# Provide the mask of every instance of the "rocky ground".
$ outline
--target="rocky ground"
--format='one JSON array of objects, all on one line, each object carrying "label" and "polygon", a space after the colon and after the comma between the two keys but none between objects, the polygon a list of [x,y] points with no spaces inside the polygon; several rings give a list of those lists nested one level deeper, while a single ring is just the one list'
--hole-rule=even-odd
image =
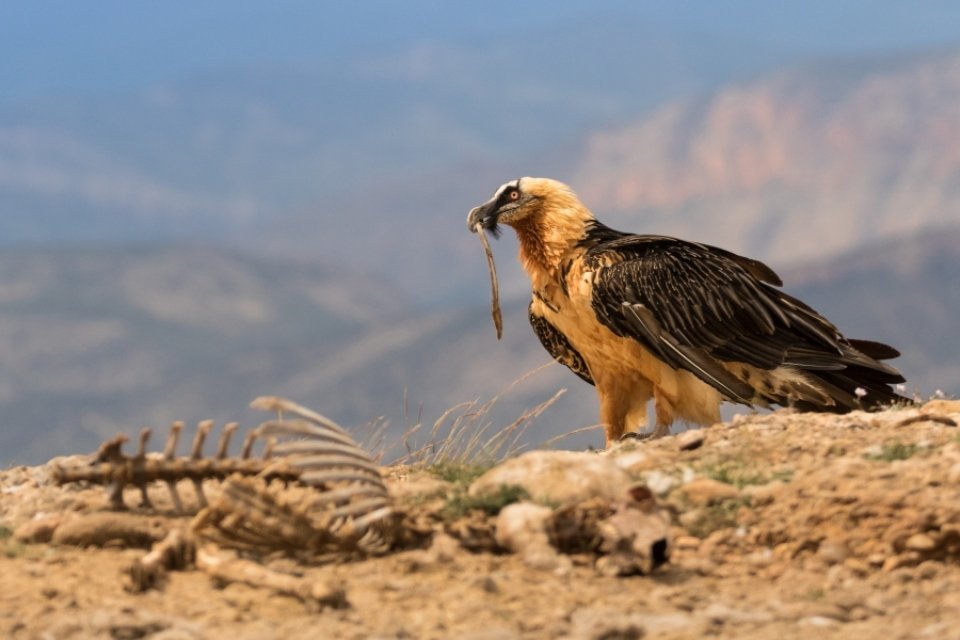
[{"label": "rocky ground", "polygon": [[[155,512],[136,508],[124,515],[143,536],[98,537],[95,529],[108,504],[102,487],[52,486],[49,466],[12,468],[0,473],[0,632],[4,638],[148,638],[155,640],[206,638],[702,638],[960,638],[960,402],[937,400],[922,407],[834,416],[781,412],[747,417],[651,442],[628,442],[602,453],[535,452],[516,458],[474,479],[481,471],[468,465],[443,465],[430,469],[393,468],[384,470],[399,508],[421,527],[421,543],[382,557],[309,566],[274,557],[265,564],[275,571],[314,585],[314,597],[292,595],[193,569],[170,572],[160,587],[132,594],[126,570],[153,540],[188,520],[158,503]],[[619,551],[606,542],[610,513],[633,514],[627,525],[669,540],[669,561],[652,570],[639,535]],[[530,534],[526,543],[508,532],[511,516]],[[498,504],[483,490],[504,484],[523,488],[497,494]],[[560,515],[580,518],[581,529],[562,526]],[[597,540],[570,540],[579,531]],[[128,489],[128,504],[135,504],[136,489]]]}]

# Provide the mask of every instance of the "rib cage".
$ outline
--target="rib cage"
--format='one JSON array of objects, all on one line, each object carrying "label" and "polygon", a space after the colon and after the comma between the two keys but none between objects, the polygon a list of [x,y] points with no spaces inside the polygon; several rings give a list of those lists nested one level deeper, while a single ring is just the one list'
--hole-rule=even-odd
[{"label": "rib cage", "polygon": [[[121,434],[102,444],[88,467],[54,467],[53,480],[58,484],[85,482],[107,485],[111,507],[124,509],[123,490],[130,485],[140,489],[143,507],[152,507],[147,488],[154,481],[166,484],[176,511],[185,511],[176,485],[182,480],[192,481],[200,510],[190,527],[196,535],[249,551],[279,549],[317,554],[351,551],[370,553],[386,551],[391,545],[390,525],[392,513],[389,494],[375,463],[338,424],[312,410],[280,397],[268,396],[255,399],[250,407],[277,413],[277,419],[266,421],[246,435],[239,458],[227,456],[231,438],[238,428],[235,422],[223,427],[214,456],[203,457],[202,448],[213,427],[213,421],[199,422],[188,457],[175,457],[183,422],[172,423],[162,456],[151,456],[145,451],[152,431],[148,428],[141,429],[137,451],[132,455],[123,454],[122,448],[129,438]],[[211,504],[203,492],[204,480],[223,481],[223,490]],[[261,457],[251,456],[257,440],[265,444]],[[283,495],[284,491],[296,492],[296,502]]]},{"label": "rib cage", "polygon": [[[389,549],[392,541],[392,510],[389,494],[376,465],[339,425],[319,414],[283,398],[262,396],[252,403],[253,408],[276,411],[281,419],[262,423],[257,430],[257,436],[276,439],[272,452],[278,472],[295,472],[300,485],[312,490],[297,503],[284,498],[276,485],[264,485],[239,476],[229,478],[218,501],[199,514],[192,529],[231,547],[254,549],[281,549],[308,553],[312,555],[353,551],[365,553],[380,553]],[[287,421],[281,417],[286,412],[298,417]]]}]

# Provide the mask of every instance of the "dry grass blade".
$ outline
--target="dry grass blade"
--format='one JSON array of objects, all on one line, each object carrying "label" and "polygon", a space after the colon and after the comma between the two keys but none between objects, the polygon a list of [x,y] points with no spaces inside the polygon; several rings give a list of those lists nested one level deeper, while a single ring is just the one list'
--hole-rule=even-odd
[{"label": "dry grass blade", "polygon": [[495,264],[491,248],[487,237],[483,228],[482,223],[478,222],[474,228],[481,241],[484,250],[490,276],[492,300],[491,301],[491,311],[498,341],[502,336],[502,316],[499,299],[499,287]]},{"label": "dry grass blade", "polygon": [[495,431],[491,411],[500,398],[532,376],[553,365],[548,363],[526,373],[493,397],[483,402],[477,400],[458,404],[445,411],[433,424],[424,442],[415,443],[415,438],[423,425],[419,423],[402,435],[402,443],[407,453],[392,461],[398,464],[421,465],[446,464],[493,464],[516,455],[524,449],[523,439],[527,429],[535,419],[555,403],[567,390],[561,389],[551,397],[523,413],[505,426]]}]

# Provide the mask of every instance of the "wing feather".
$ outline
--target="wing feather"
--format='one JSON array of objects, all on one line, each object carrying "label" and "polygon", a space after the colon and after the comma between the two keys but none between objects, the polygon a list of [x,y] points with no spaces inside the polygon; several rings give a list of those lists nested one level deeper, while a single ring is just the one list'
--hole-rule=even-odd
[{"label": "wing feather", "polygon": [[535,313],[532,302],[528,309],[528,317],[531,325],[544,347],[555,360],[568,368],[584,381],[593,386],[594,382],[586,364],[579,352],[571,345],[566,336],[544,317]]},{"label": "wing feather", "polygon": [[811,382],[823,381],[825,387],[839,387],[845,406],[859,379],[886,400],[898,397],[886,385],[904,380],[897,370],[877,360],[896,355],[896,350],[881,344],[847,340],[829,321],[805,304],[779,290],[780,278],[766,265],[711,246],[659,236],[624,236],[591,246],[586,253],[587,267],[597,272],[592,293],[593,307],[600,321],[618,335],[635,339],[672,367],[690,371],[734,401],[749,403],[758,391],[731,373],[724,362],[739,362],[767,371],[786,366],[805,374]]}]

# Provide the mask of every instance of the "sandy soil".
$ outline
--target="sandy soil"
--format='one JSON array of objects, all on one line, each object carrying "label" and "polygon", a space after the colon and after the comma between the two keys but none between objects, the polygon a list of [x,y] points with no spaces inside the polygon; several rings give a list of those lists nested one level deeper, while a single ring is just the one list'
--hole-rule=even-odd
[{"label": "sandy soil", "polygon": [[[515,554],[467,551],[444,534],[431,546],[360,561],[309,567],[278,559],[270,565],[342,590],[347,600],[340,606],[326,606],[239,583],[223,584],[197,569],[171,572],[163,586],[137,595],[126,590],[125,569],[145,552],[138,548],[24,542],[13,533],[52,513],[90,514],[104,511],[107,501],[102,487],[51,486],[48,466],[8,469],[0,475],[0,637],[9,638],[350,638],[782,638],[960,638],[960,403],[940,401],[918,408],[842,416],[779,413],[742,418],[699,431],[702,438],[685,434],[648,443],[626,443],[608,455],[656,492],[673,520],[671,561],[648,576],[608,577],[598,574],[591,554],[574,555],[572,570],[554,571],[530,567]],[[434,479],[429,472],[387,472],[404,508],[433,521],[437,531],[458,532],[457,522],[439,515],[453,486]],[[183,522],[158,503],[159,513],[133,509],[133,514],[161,532]],[[485,517],[475,513],[467,516],[478,523]]]}]

